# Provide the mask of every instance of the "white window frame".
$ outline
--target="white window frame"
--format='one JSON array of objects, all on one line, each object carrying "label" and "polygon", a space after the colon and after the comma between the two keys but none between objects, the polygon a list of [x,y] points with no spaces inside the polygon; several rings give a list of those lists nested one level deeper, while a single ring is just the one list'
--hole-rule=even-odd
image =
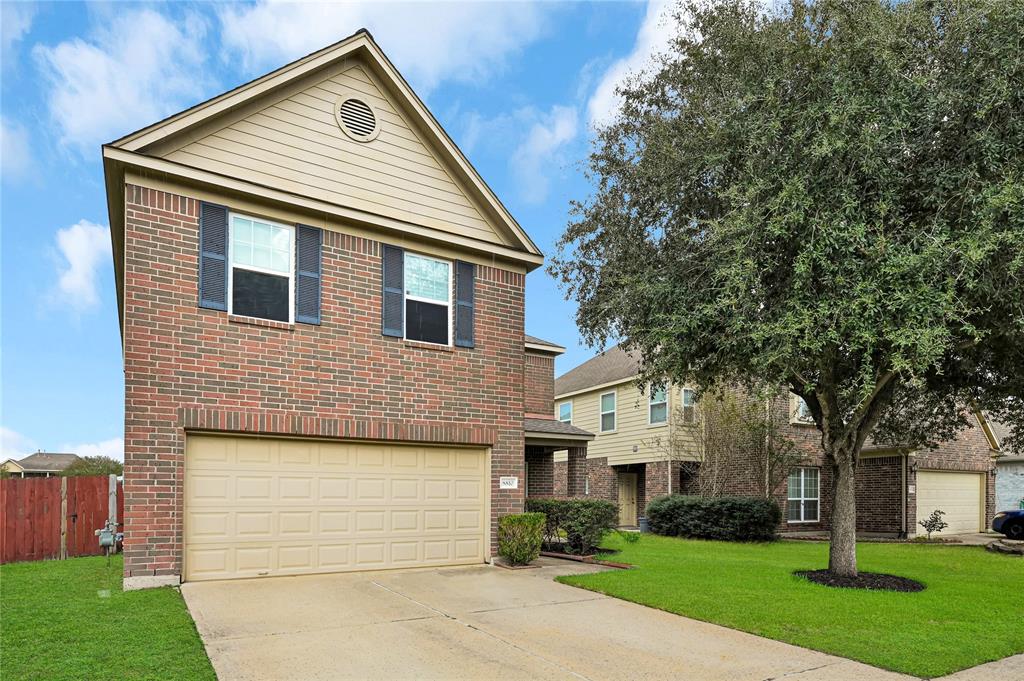
[{"label": "white window frame", "polygon": [[[453,316],[452,312],[453,292],[453,276],[454,262],[417,252],[406,251],[402,260],[403,274],[403,297],[402,301],[403,309],[403,339],[409,342],[421,343],[443,347],[453,347]],[[410,255],[416,257],[440,263],[446,264],[448,269],[448,275],[447,290],[448,294],[447,311],[448,330],[447,331],[448,343],[444,344],[408,338],[407,333],[408,326],[406,301],[411,300],[441,306],[439,301],[419,296],[410,295],[405,287],[405,272],[406,260]]]},{"label": "white window frame", "polygon": [[227,309],[229,315],[251,319],[281,323],[281,320],[273,320],[265,318],[239,314],[233,311],[233,269],[236,267],[250,271],[281,277],[286,275],[280,271],[248,265],[236,265],[233,261],[233,243],[234,221],[236,217],[247,220],[256,221],[276,227],[285,229],[289,235],[289,261],[290,265],[288,275],[288,305],[289,313],[288,324],[294,324],[295,310],[295,271],[296,267],[295,246],[295,226],[285,224],[255,216],[230,211],[228,216],[227,253],[228,281],[227,292]]},{"label": "white window frame", "polygon": [[[800,472],[800,496],[794,497],[787,478],[787,524],[801,524],[816,523],[820,522],[821,500],[820,501],[821,483],[820,469],[813,467],[800,467],[793,470]],[[807,471],[814,471],[817,476],[817,485],[818,493],[816,497],[805,496]],[[804,502],[813,500],[816,501],[817,515],[812,519],[805,517],[805,509]],[[800,520],[788,520],[789,504],[796,502],[800,504]]]},{"label": "white window frame", "polygon": [[[648,426],[658,426],[667,425],[669,418],[669,391],[667,387],[663,388],[663,392],[664,400],[660,401],[654,401],[655,391],[653,386],[650,391],[648,406]],[[665,404],[665,416],[663,420],[656,422],[652,420],[652,415],[653,407],[661,404]]]},{"label": "white window frame", "polygon": [[[566,423],[572,425],[573,423],[573,402],[570,400],[557,403],[558,411],[556,415],[558,420],[563,423]],[[569,417],[567,421],[562,418],[561,413],[561,408],[567,404],[569,408]]]},{"label": "white window frame", "polygon": [[[598,399],[599,425],[599,433],[612,433],[616,432],[618,423],[617,414],[617,390],[612,390],[600,394]],[[612,411],[603,411],[603,398],[608,395],[612,395],[614,402]],[[604,421],[603,416],[607,414],[612,414],[614,423],[613,428],[606,430],[604,428]]]},{"label": "white window frame", "polygon": [[[683,423],[690,424],[695,423],[697,419],[696,410],[695,391],[690,388],[682,387],[680,390],[680,407],[683,417]],[[687,406],[691,407],[691,418],[687,419],[686,416],[686,410]],[[690,394],[690,404],[687,405],[687,394]]]}]

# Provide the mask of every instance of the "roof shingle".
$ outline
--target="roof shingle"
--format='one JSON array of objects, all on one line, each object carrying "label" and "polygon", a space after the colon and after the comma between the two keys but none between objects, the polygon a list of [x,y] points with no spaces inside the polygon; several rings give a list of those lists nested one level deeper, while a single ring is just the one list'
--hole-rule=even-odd
[{"label": "roof shingle", "polygon": [[625,351],[617,345],[603,352],[555,379],[554,386],[554,392],[556,397],[570,393],[574,393],[601,385],[631,378],[637,375],[639,371],[639,362],[636,356]]}]

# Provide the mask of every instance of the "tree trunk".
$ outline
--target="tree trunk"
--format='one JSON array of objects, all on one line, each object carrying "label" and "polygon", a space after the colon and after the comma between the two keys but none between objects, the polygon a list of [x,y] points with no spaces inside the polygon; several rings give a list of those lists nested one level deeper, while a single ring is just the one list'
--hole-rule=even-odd
[{"label": "tree trunk", "polygon": [[857,577],[856,536],[856,486],[854,457],[847,453],[836,453],[832,458],[832,470],[833,474],[832,489],[831,537],[829,555],[829,571],[835,575]]}]

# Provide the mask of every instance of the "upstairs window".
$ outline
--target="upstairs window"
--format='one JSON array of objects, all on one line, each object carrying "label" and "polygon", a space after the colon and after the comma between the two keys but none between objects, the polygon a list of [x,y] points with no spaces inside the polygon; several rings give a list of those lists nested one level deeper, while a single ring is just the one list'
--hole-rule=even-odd
[{"label": "upstairs window", "polygon": [[649,399],[649,424],[654,425],[666,423],[668,416],[667,391],[663,388],[656,390],[652,390]]},{"label": "upstairs window", "polygon": [[610,432],[616,429],[616,392],[610,392],[601,395],[600,400],[600,432]]},{"label": "upstairs window", "polygon": [[683,388],[681,391],[681,400],[682,418],[684,423],[694,423],[696,418],[695,393],[692,389]]},{"label": "upstairs window", "polygon": [[814,424],[814,418],[805,400],[801,396],[793,395],[792,422],[803,424]]},{"label": "upstairs window", "polygon": [[558,420],[563,423],[572,424],[572,402],[563,402],[559,404],[558,411]]},{"label": "upstairs window", "polygon": [[405,309],[405,338],[409,340],[446,345],[450,345],[451,307],[451,295],[452,287],[450,262],[406,252],[404,260]]},{"label": "upstairs window", "polygon": [[294,227],[282,225],[255,218],[232,214],[230,220],[229,248],[230,274],[228,279],[229,291],[229,313],[244,316],[291,323],[293,311],[294,273],[293,263],[294,243]]}]

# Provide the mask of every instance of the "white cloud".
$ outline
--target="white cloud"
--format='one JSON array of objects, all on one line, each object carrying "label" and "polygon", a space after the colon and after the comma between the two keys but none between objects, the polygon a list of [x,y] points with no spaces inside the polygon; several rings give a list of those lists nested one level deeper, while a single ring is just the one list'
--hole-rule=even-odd
[{"label": "white cloud", "polygon": [[639,72],[652,63],[652,57],[665,51],[676,31],[676,25],[672,19],[670,9],[675,5],[667,0],[651,0],[648,4],[646,14],[637,35],[633,49],[629,55],[615,62],[607,68],[590,98],[587,107],[589,123],[592,128],[599,128],[613,122],[621,100],[614,91],[628,76]]},{"label": "white cloud", "polygon": [[29,438],[7,427],[0,426],[0,462],[9,459],[20,459],[25,457],[37,450],[36,443]]},{"label": "white cloud", "polygon": [[98,153],[98,146],[162,118],[200,99],[209,84],[202,67],[206,55],[201,47],[207,26],[196,14],[189,14],[180,19],[173,19],[151,9],[120,11],[107,19],[89,40],[76,38],[51,46],[37,45],[33,51],[46,80],[49,112],[58,129],[58,137],[63,144],[90,156]]},{"label": "white cloud", "polygon": [[554,8],[552,4],[478,2],[474,3],[392,3],[370,2],[314,3],[265,0],[254,5],[227,5],[219,12],[223,28],[222,41],[228,58],[239,53],[248,70],[276,67],[342,39],[362,27],[368,28],[390,58],[421,94],[426,94],[444,80],[476,81],[499,69],[506,59],[540,36],[544,27],[544,14]]},{"label": "white cloud", "polygon": [[30,30],[37,8],[33,3],[23,2],[3,2],[0,6],[0,41],[2,41],[2,58],[4,69],[13,62],[14,48]]},{"label": "white cloud", "polygon": [[56,244],[64,261],[59,264],[57,288],[61,301],[77,311],[83,311],[96,305],[99,300],[97,288],[97,268],[110,258],[111,246],[108,228],[81,219],[78,223],[58,231],[56,235]]},{"label": "white cloud", "polygon": [[91,456],[106,456],[120,461],[124,461],[124,442],[122,438],[113,438],[104,441],[74,445],[63,445],[61,451],[65,452],[74,453],[82,457]]},{"label": "white cloud", "polygon": [[565,161],[561,153],[565,146],[577,137],[578,117],[577,108],[554,105],[548,113],[532,114],[535,119],[526,136],[510,157],[510,165],[524,200],[530,203],[542,203],[547,197],[552,173],[564,165]]},{"label": "white cloud", "polygon": [[29,174],[32,168],[32,157],[27,130],[20,124],[5,117],[0,117],[0,174],[3,182],[24,178]]}]

